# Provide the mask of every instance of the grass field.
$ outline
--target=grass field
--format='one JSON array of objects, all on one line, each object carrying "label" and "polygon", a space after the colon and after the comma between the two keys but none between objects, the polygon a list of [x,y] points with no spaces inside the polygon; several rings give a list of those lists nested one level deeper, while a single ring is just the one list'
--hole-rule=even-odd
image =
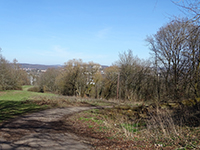
[{"label": "grass field", "polygon": [[46,93],[41,93],[31,92],[24,90],[22,91],[18,90],[20,91],[16,90],[10,90],[8,91],[1,91],[0,94],[0,100],[5,100],[20,101],[30,99],[31,97],[40,96],[53,96],[56,94]]},{"label": "grass field", "polygon": [[25,101],[32,99],[42,99],[43,97],[54,96],[55,96],[55,94],[47,93],[39,93],[26,91],[32,86],[27,85],[29,86],[23,86],[22,90],[16,90],[0,91],[0,122],[1,122],[10,118],[12,118],[19,115],[27,113],[44,109],[48,108],[48,105],[39,105],[36,103],[30,101],[28,102]]}]

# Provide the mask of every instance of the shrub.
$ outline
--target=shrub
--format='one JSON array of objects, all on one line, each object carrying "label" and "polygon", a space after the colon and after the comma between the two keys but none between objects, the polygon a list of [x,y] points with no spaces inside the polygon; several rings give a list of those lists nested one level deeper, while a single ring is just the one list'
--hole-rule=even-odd
[{"label": "shrub", "polygon": [[37,92],[41,92],[39,88],[40,87],[35,86],[30,88],[26,91]]}]

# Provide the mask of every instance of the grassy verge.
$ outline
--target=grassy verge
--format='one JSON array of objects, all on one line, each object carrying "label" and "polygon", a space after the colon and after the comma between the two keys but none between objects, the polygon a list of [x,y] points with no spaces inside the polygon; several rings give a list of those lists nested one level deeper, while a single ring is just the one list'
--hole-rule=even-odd
[{"label": "grassy verge", "polygon": [[86,138],[94,147],[94,149],[101,149],[99,150],[108,149],[142,149],[151,149],[149,150],[160,149],[168,150],[175,149],[200,149],[200,125],[198,121],[200,117],[199,112],[192,114],[192,108],[188,108],[184,110],[179,115],[175,112],[181,110],[155,109],[151,109],[148,113],[145,118],[142,118],[143,115],[133,114],[135,112],[131,112],[134,116],[130,115],[130,110],[126,110],[113,108],[109,108],[107,109],[95,109],[82,112],[74,115],[67,118],[67,122],[71,125],[74,131],[81,136]]},{"label": "grassy verge", "polygon": [[138,148],[145,149],[146,145],[149,148],[155,146],[147,142],[147,141],[142,135],[143,133],[146,129],[146,124],[141,122],[143,121],[138,120],[134,122],[129,120],[128,116],[122,114],[122,113],[118,112],[115,113],[111,111],[112,107],[107,109],[95,109],[86,111],[79,113],[76,114],[68,118],[67,117],[67,122],[70,123],[74,131],[81,136],[87,138],[92,145],[93,145],[94,149],[134,149]]}]

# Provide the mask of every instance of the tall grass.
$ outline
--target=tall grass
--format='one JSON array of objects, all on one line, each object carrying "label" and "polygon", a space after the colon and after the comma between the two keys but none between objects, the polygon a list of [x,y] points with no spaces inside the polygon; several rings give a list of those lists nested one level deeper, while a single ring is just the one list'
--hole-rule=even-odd
[{"label": "tall grass", "polygon": [[[200,148],[200,146],[197,146],[197,143],[199,143],[199,136],[198,132],[200,132],[199,123],[197,127],[190,119],[192,115],[193,118],[195,115],[191,113],[192,108],[184,107],[182,105],[182,107],[174,109],[165,109],[155,108],[154,112],[149,113],[149,119],[145,121],[147,121],[147,127],[146,136],[152,139],[156,146],[160,147],[166,145],[175,145],[181,148],[182,149],[188,149],[186,148],[193,149]],[[199,118],[195,117],[197,123],[200,121]]]}]

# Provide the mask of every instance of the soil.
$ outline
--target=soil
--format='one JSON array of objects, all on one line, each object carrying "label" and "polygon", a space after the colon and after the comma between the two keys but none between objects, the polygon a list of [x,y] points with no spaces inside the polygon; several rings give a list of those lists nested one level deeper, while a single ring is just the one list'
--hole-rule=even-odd
[{"label": "soil", "polygon": [[26,150],[33,149],[46,149],[51,150],[59,149],[78,150],[91,149],[92,147],[90,144],[74,134],[70,125],[66,123],[66,117],[78,112],[86,110],[96,108],[94,107],[70,107],[68,108],[57,108],[46,110],[31,114],[27,115],[21,116],[12,120],[5,122],[0,126],[0,149],[11,150],[13,149],[18,150],[22,149]]}]

